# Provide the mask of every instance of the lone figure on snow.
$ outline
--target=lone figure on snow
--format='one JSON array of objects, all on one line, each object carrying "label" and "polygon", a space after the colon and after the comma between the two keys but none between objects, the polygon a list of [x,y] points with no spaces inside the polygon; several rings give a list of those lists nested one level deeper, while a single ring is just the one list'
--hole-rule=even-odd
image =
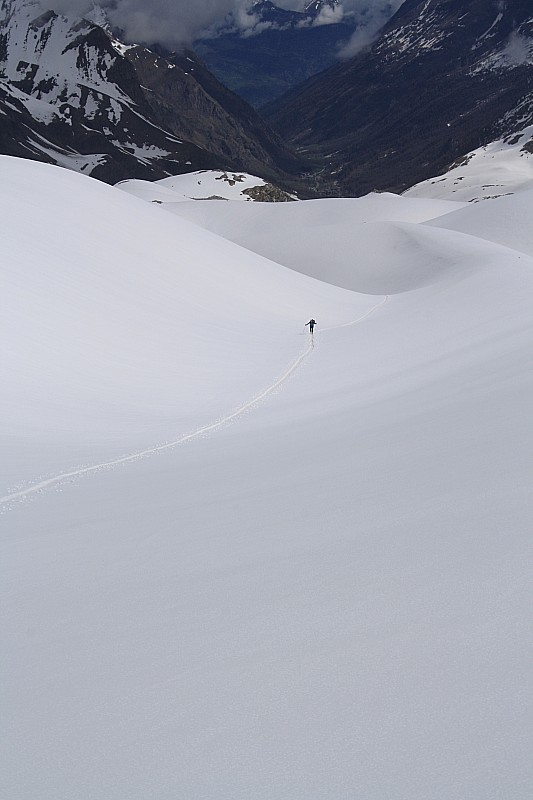
[{"label": "lone figure on snow", "polygon": [[316,326],[316,321],[312,318],[311,317],[310,321],[305,325],[310,327],[310,333],[313,334],[314,328],[315,324]]}]

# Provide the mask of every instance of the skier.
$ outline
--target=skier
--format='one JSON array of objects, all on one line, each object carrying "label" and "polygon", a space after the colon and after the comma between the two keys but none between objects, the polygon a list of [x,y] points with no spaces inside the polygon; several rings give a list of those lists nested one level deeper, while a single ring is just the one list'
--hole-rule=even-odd
[{"label": "skier", "polygon": [[310,333],[313,334],[314,328],[315,324],[316,326],[316,321],[312,318],[311,317],[310,321],[305,325],[310,327]]}]

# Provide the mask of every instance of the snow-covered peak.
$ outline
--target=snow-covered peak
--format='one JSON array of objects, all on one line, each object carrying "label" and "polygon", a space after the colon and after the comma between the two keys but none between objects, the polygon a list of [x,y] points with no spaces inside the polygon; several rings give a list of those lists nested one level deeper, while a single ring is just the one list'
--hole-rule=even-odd
[{"label": "snow-covered peak", "polygon": [[109,74],[120,56],[113,50],[102,29],[86,19],[76,17],[68,18],[51,11],[42,12],[42,6],[32,0],[2,0],[2,19],[1,25],[3,40],[0,67],[5,77],[25,93],[59,106],[80,106],[88,90],[101,92],[122,102],[127,102],[129,98]]},{"label": "snow-covered peak", "polygon": [[[152,110],[148,103],[136,69],[128,56],[131,47],[117,40],[109,30],[103,13],[93,8],[92,21],[75,15],[60,15],[52,11],[42,11],[42,5],[31,0],[1,0],[0,35],[0,72],[5,88],[0,97],[3,114],[11,117],[11,137],[3,146],[3,152],[53,162],[114,182],[125,177],[161,177],[187,168],[212,165],[213,158],[152,120]],[[146,50],[145,63],[145,81],[156,58]],[[174,67],[161,58],[168,70]]]}]

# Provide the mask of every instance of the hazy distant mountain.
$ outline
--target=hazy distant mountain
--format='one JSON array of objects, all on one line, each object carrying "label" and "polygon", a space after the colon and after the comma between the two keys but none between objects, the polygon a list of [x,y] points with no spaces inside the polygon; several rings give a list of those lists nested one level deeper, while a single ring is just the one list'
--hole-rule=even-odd
[{"label": "hazy distant mountain", "polygon": [[406,0],[370,50],[315,77],[266,108],[267,117],[285,139],[326,163],[325,178],[335,180],[341,193],[362,194],[373,189],[403,190],[417,182],[443,172],[453,161],[482,144],[522,131],[533,119],[533,10],[530,0],[508,0],[496,3],[478,0]]},{"label": "hazy distant mountain", "polygon": [[235,26],[230,17],[225,28],[218,28],[215,33],[195,41],[194,48],[218,79],[254,106],[259,107],[280,96],[289,89],[330,66],[336,62],[339,47],[348,40],[355,30],[355,23],[352,17],[346,17],[339,13],[338,21],[321,24],[325,20],[321,17],[327,8],[331,11],[342,8],[339,0],[312,0],[302,12],[291,11],[279,8],[268,0],[262,0],[249,9],[250,27],[244,30]]}]

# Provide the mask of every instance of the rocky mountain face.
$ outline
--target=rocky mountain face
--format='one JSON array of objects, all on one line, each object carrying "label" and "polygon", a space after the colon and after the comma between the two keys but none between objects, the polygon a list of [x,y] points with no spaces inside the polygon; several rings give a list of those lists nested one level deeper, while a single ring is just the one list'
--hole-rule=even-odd
[{"label": "rocky mountain face", "polygon": [[246,170],[273,179],[287,178],[287,172],[297,173],[303,166],[253,110],[218,83],[193,53],[179,56],[158,53],[144,47],[126,45],[102,25],[83,19],[68,19],[51,11],[42,13],[42,6],[31,0],[0,0],[0,152],[60,164],[112,183],[125,178],[155,179],[197,169],[217,168]]},{"label": "rocky mountain face", "polygon": [[338,193],[361,195],[373,189],[399,191],[440,173],[471,150],[498,138],[514,136],[533,122],[533,7],[530,0],[406,0],[370,49],[347,62],[334,67],[308,81],[265,109],[266,116],[283,137],[319,160],[325,184]]},{"label": "rocky mountain face", "polygon": [[170,53],[160,49],[161,57],[143,47],[128,49],[127,56],[140,82],[145,99],[153,115],[163,127],[181,138],[191,140],[205,150],[216,155],[218,159],[234,169],[243,163],[247,172],[277,180],[289,174],[294,175],[302,170],[303,163],[282,141],[251,106],[220,83],[193,52]]},{"label": "rocky mountain face", "polygon": [[227,25],[194,42],[194,48],[218,79],[256,108],[260,108],[311,76],[326,69],[336,62],[339,47],[349,39],[355,28],[354,19],[343,15],[340,0],[311,0],[302,12],[281,9],[268,0],[260,0],[248,10],[249,27],[244,29],[235,25],[231,16],[227,20]]}]

